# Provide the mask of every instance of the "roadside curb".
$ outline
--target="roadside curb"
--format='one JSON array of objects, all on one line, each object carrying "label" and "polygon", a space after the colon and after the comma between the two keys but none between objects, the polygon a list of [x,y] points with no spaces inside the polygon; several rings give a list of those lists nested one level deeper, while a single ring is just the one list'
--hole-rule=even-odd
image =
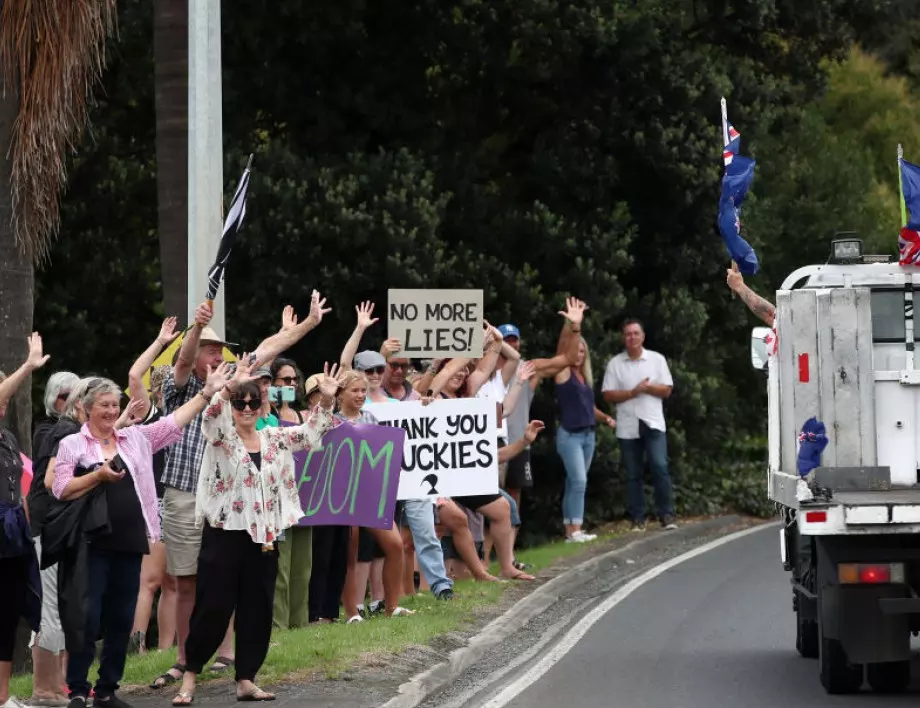
[{"label": "roadside curb", "polygon": [[457,678],[480,659],[487,651],[518,630],[569,592],[591,577],[599,566],[638,554],[650,552],[672,545],[675,538],[686,542],[745,522],[740,516],[730,515],[707,520],[667,532],[659,532],[586,560],[554,577],[517,602],[503,614],[488,624],[464,646],[452,651],[446,660],[415,676],[399,686],[397,695],[383,704],[381,708],[415,708]]}]

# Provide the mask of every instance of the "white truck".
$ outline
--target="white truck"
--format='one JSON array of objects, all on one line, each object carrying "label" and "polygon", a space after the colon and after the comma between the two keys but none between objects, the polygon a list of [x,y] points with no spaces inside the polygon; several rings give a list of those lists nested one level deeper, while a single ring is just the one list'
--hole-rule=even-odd
[{"label": "white truck", "polygon": [[[752,364],[767,373],[769,458],[768,493],[781,512],[781,556],[785,569],[791,573],[798,651],[805,657],[818,659],[820,679],[828,694],[852,693],[861,689],[864,679],[877,692],[902,692],[910,682],[911,636],[920,630],[920,364],[915,358],[914,296],[920,293],[920,268],[889,263],[886,256],[863,256],[860,239],[835,240],[828,264],[803,267],[788,276],[776,296],[775,332],[763,327],[754,329],[751,342]],[[798,434],[806,420],[814,416],[825,424],[829,441],[818,467],[802,480],[797,471]],[[766,351],[775,342],[775,354]]]}]

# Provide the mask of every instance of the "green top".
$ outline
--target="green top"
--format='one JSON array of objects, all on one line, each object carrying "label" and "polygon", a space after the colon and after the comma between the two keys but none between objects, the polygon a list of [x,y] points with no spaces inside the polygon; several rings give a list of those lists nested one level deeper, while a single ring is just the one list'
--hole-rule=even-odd
[{"label": "green top", "polygon": [[279,427],[279,420],[275,415],[270,413],[269,415],[264,417],[260,417],[257,421],[256,426],[257,431],[261,430],[266,427]]}]

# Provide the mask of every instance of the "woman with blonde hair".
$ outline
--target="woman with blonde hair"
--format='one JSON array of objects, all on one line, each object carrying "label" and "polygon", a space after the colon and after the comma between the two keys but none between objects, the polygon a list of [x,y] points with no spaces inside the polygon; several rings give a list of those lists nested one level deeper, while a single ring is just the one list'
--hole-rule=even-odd
[{"label": "woman with blonde hair", "polygon": [[[596,536],[582,531],[585,493],[588,474],[595,450],[595,428],[599,422],[615,428],[614,419],[596,407],[589,347],[582,336],[580,342],[575,364],[562,370],[554,377],[559,407],[559,424],[556,436],[556,448],[565,468],[566,478],[562,505],[563,521],[567,543],[583,543],[595,540]],[[581,330],[580,322],[577,327],[572,327],[572,332],[577,335]]]},{"label": "woman with blonde hair", "polygon": [[[397,605],[401,594],[404,558],[402,538],[395,521],[389,529],[366,529],[384,552],[384,564],[383,575],[385,611],[387,616],[401,616],[415,614],[411,611]],[[367,398],[368,386],[367,379],[363,372],[352,369],[346,372],[340,381],[338,396],[338,411],[335,415],[336,425],[348,422],[354,424],[376,425],[378,422],[374,415],[363,409]],[[358,609],[366,584],[366,574],[357,572],[356,564],[349,563],[346,579],[344,602],[348,623],[358,622],[362,619]],[[358,529],[353,529],[351,533],[359,533]],[[360,587],[363,576],[365,585]]]}]

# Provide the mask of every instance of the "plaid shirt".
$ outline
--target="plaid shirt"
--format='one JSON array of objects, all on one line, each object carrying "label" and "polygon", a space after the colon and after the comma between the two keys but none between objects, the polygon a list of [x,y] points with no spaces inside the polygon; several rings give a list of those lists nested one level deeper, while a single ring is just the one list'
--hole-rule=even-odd
[{"label": "plaid shirt", "polygon": [[[181,440],[169,448],[164,472],[160,481],[166,486],[190,493],[196,493],[200,470],[205,450],[206,442],[202,432],[203,412],[198,414],[194,420],[184,427]],[[162,391],[166,413],[170,414],[194,398],[204,387],[204,382],[192,371],[185,388],[180,389],[176,386],[174,370],[172,371],[164,383]]]}]

